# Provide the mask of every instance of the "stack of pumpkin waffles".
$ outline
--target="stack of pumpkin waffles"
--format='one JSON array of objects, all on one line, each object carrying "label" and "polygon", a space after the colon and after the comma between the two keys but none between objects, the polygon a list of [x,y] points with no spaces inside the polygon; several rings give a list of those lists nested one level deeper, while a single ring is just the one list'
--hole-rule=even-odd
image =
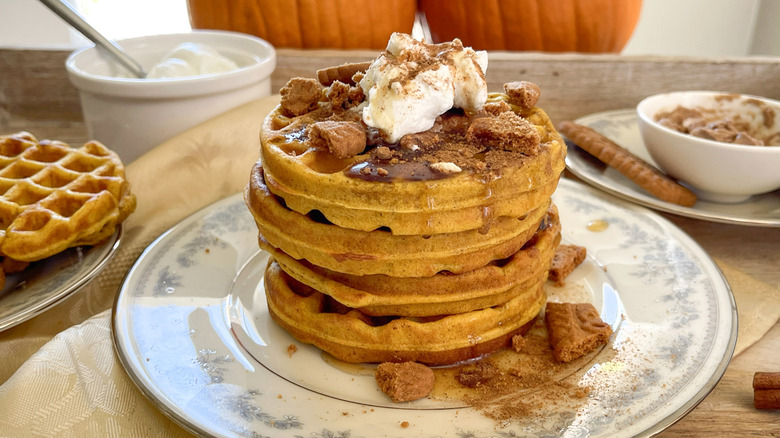
[{"label": "stack of pumpkin waffles", "polygon": [[[535,106],[540,91],[535,85],[523,82],[505,84],[503,93],[492,93],[477,110],[449,109],[437,117],[430,129],[405,135],[392,143],[381,130],[367,125],[362,118],[367,98],[361,85],[368,63],[341,66],[318,72],[320,80],[294,78],[281,90],[282,102],[265,120],[261,134],[261,158],[254,167],[244,196],[259,228],[259,246],[272,255],[263,280],[271,318],[300,341],[313,344],[345,362],[395,362],[414,361],[430,365],[449,364],[483,355],[511,343],[512,337],[528,329],[546,302],[544,285],[560,235],[560,224],[551,197],[564,166],[565,145],[544,112]],[[457,42],[426,46],[434,54],[462,48]]]}]

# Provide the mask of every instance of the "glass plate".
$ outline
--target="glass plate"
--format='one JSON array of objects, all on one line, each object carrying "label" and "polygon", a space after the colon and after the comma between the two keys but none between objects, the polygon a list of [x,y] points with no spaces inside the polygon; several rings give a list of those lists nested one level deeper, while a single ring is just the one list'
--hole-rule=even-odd
[{"label": "glass plate", "polygon": [[[623,199],[661,211],[687,217],[717,222],[756,226],[780,227],[780,190],[765,194],[754,196],[739,204],[719,204],[700,200],[693,207],[685,207],[663,201],[652,196],[614,169],[606,166],[579,147],[569,143],[568,154],[566,161],[567,168],[575,175],[591,185]],[[604,135],[643,159],[655,165],[643,143],[636,120],[636,112],[632,108],[593,114],[577,119],[577,123],[590,127]]]},{"label": "glass plate", "polygon": [[7,275],[5,285],[0,295],[0,331],[10,328],[35,316],[55,305],[76,291],[97,275],[111,258],[119,246],[122,231],[121,224],[115,233],[99,246],[81,246],[68,249],[52,257],[34,263],[19,273]]},{"label": "glass plate", "polygon": [[[591,300],[616,330],[609,346],[591,360],[583,379],[592,392],[575,411],[552,412],[542,421],[519,421],[499,425],[472,408],[426,399],[395,405],[378,390],[371,372],[355,372],[335,364],[314,347],[299,343],[269,319],[262,283],[267,254],[256,247],[257,229],[239,193],[186,218],[151,244],[130,270],[115,302],[113,318],[114,341],[123,366],[142,392],[166,414],[192,432],[204,436],[257,437],[469,437],[630,436],[656,433],[680,418],[705,397],[724,373],[736,343],[736,310],[730,288],[712,259],[689,237],[664,218],[644,208],[625,203],[585,185],[564,178],[554,196],[560,214],[566,241],[587,247],[589,258],[566,280]],[[287,349],[292,343],[298,347],[293,355]]]}]

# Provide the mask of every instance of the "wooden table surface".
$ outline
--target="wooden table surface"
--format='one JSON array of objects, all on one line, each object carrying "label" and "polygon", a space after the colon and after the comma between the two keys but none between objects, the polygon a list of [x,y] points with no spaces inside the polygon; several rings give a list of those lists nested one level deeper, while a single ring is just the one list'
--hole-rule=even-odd
[{"label": "wooden table surface", "polygon": [[[491,53],[488,71],[489,90],[498,91],[503,83],[515,80],[535,81],[543,89],[540,104],[556,122],[600,111],[633,107],[645,96],[660,92],[688,89],[709,89],[748,93],[780,99],[780,58],[700,59],[625,57],[610,55],[566,55],[511,53]],[[0,134],[29,130],[40,138],[53,138],[76,144],[87,140],[76,91],[67,79],[63,64],[68,52],[58,51],[0,49]],[[772,329],[754,345],[732,360],[722,379],[710,394],[686,416],[657,436],[668,437],[713,436],[780,437],[780,410],[762,411],[753,408],[751,380],[755,371],[780,371],[780,323],[776,323]],[[689,234],[714,258],[771,287],[776,294],[780,294],[780,228],[762,228],[715,223],[662,214]],[[272,78],[272,87],[275,92],[292,76],[312,76],[315,69],[347,62],[367,60],[377,56],[373,51],[308,51],[279,50],[277,68]]]}]

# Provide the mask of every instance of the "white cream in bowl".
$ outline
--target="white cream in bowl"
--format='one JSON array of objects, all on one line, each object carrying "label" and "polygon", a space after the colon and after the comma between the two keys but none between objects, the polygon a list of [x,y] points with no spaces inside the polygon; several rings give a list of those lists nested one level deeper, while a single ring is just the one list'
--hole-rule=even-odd
[{"label": "white cream in bowl", "polygon": [[[144,153],[176,135],[215,116],[248,102],[270,95],[271,89],[271,76],[276,64],[275,50],[270,44],[260,38],[235,32],[198,30],[186,33],[147,36],[118,41],[121,46],[149,72],[156,65],[164,61],[182,45],[199,45],[196,51],[180,51],[175,56],[192,65],[176,67],[181,71],[171,77],[151,77],[142,79],[129,76],[125,70],[93,45],[72,53],[66,62],[69,78],[78,90],[89,138],[100,141],[118,153],[125,163],[129,163]],[[200,72],[195,75],[183,74],[196,68]],[[215,53],[208,54],[202,47],[211,47]],[[205,75],[200,71],[218,70]]]}]

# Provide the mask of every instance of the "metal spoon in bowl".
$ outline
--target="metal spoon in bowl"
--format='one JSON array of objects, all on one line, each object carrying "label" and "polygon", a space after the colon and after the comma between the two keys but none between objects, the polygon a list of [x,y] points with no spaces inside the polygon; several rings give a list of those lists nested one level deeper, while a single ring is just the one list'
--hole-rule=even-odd
[{"label": "metal spoon in bowl", "polygon": [[104,36],[93,27],[69,4],[63,0],[39,0],[61,18],[93,42],[99,47],[105,49],[109,54],[115,58],[117,62],[137,78],[145,78],[147,73],[140,64],[135,60],[123,49],[117,44]]}]

